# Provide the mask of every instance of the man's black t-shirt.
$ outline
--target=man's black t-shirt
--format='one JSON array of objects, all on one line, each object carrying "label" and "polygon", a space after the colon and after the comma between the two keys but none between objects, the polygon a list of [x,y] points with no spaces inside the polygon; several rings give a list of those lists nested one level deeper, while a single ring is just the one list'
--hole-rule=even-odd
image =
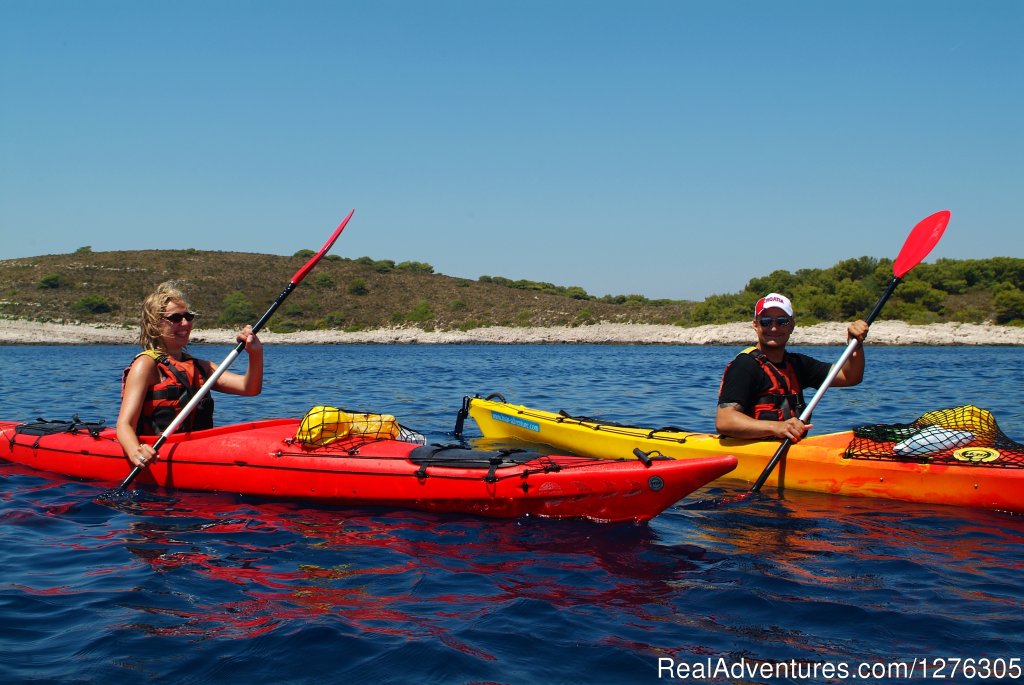
[{"label": "man's black t-shirt", "polygon": [[[741,353],[726,368],[723,377],[718,400],[719,404],[739,404],[744,414],[753,415],[753,409],[759,397],[763,396],[771,387],[771,380],[754,357],[746,353]],[[792,365],[802,390],[820,387],[832,366],[804,354],[787,352],[782,363],[775,366],[784,372],[787,365]]]}]

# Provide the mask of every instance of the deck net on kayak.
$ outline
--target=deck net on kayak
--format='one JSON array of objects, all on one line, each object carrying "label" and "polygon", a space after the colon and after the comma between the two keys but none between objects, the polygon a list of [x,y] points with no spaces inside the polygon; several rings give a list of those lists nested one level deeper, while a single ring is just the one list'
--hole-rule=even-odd
[{"label": "deck net on kayak", "polygon": [[999,468],[1024,468],[1024,445],[1011,439],[1000,430],[991,412],[972,405],[966,405],[929,412],[910,423],[875,424],[858,427],[853,430],[853,438],[845,453],[846,458],[916,462],[922,463]]}]

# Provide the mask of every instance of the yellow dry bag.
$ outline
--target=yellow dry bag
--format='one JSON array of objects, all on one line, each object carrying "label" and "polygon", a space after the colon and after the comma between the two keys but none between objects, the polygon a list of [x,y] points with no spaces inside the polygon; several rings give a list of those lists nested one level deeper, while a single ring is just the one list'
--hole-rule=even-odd
[{"label": "yellow dry bag", "polygon": [[350,436],[367,436],[379,439],[397,439],[402,431],[394,415],[363,413],[351,413],[339,408],[327,406],[315,406],[307,412],[303,418],[296,436],[299,442],[312,445],[326,445]]}]

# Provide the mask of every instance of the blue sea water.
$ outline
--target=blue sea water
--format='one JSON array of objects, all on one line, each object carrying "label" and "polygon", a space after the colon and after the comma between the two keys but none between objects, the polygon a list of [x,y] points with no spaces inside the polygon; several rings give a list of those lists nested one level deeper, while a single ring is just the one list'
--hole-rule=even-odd
[{"label": "blue sea water", "polygon": [[[163,492],[115,503],[101,499],[105,486],[73,482],[0,462],[0,683],[316,683],[1011,682],[1024,665],[1024,517],[995,512],[796,492],[774,493],[717,509],[692,510],[676,505],[646,525],[487,519],[389,509],[353,509],[247,500],[228,494]],[[500,392],[511,402],[628,422],[710,430],[721,369],[737,350],[723,347],[623,346],[465,346],[268,346],[265,393],[255,399],[218,396],[218,422],[301,414],[315,403],[392,413],[433,441],[448,441],[463,395]],[[870,348],[866,382],[861,387],[828,390],[815,415],[815,433],[869,423],[910,421],[928,410],[971,403],[992,410],[1005,434],[1024,442],[1024,410],[1019,399],[1024,360],[1019,348]],[[116,417],[120,372],[134,352],[129,347],[0,346],[0,419]],[[724,480],[695,493],[693,499],[739,492],[742,486]],[[193,353],[219,362],[231,348],[197,345]],[[833,361],[841,348],[813,348],[814,356]],[[467,421],[467,437],[480,436]]]}]

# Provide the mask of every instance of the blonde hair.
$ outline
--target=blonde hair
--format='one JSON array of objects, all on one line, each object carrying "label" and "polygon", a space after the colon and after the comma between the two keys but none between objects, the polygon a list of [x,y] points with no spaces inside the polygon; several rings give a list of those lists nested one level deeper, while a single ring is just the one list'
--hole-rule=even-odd
[{"label": "blonde hair", "polygon": [[188,307],[186,298],[176,282],[168,281],[158,285],[154,291],[144,299],[142,307],[141,329],[138,342],[145,349],[162,349],[162,321],[168,302],[178,302]]}]

